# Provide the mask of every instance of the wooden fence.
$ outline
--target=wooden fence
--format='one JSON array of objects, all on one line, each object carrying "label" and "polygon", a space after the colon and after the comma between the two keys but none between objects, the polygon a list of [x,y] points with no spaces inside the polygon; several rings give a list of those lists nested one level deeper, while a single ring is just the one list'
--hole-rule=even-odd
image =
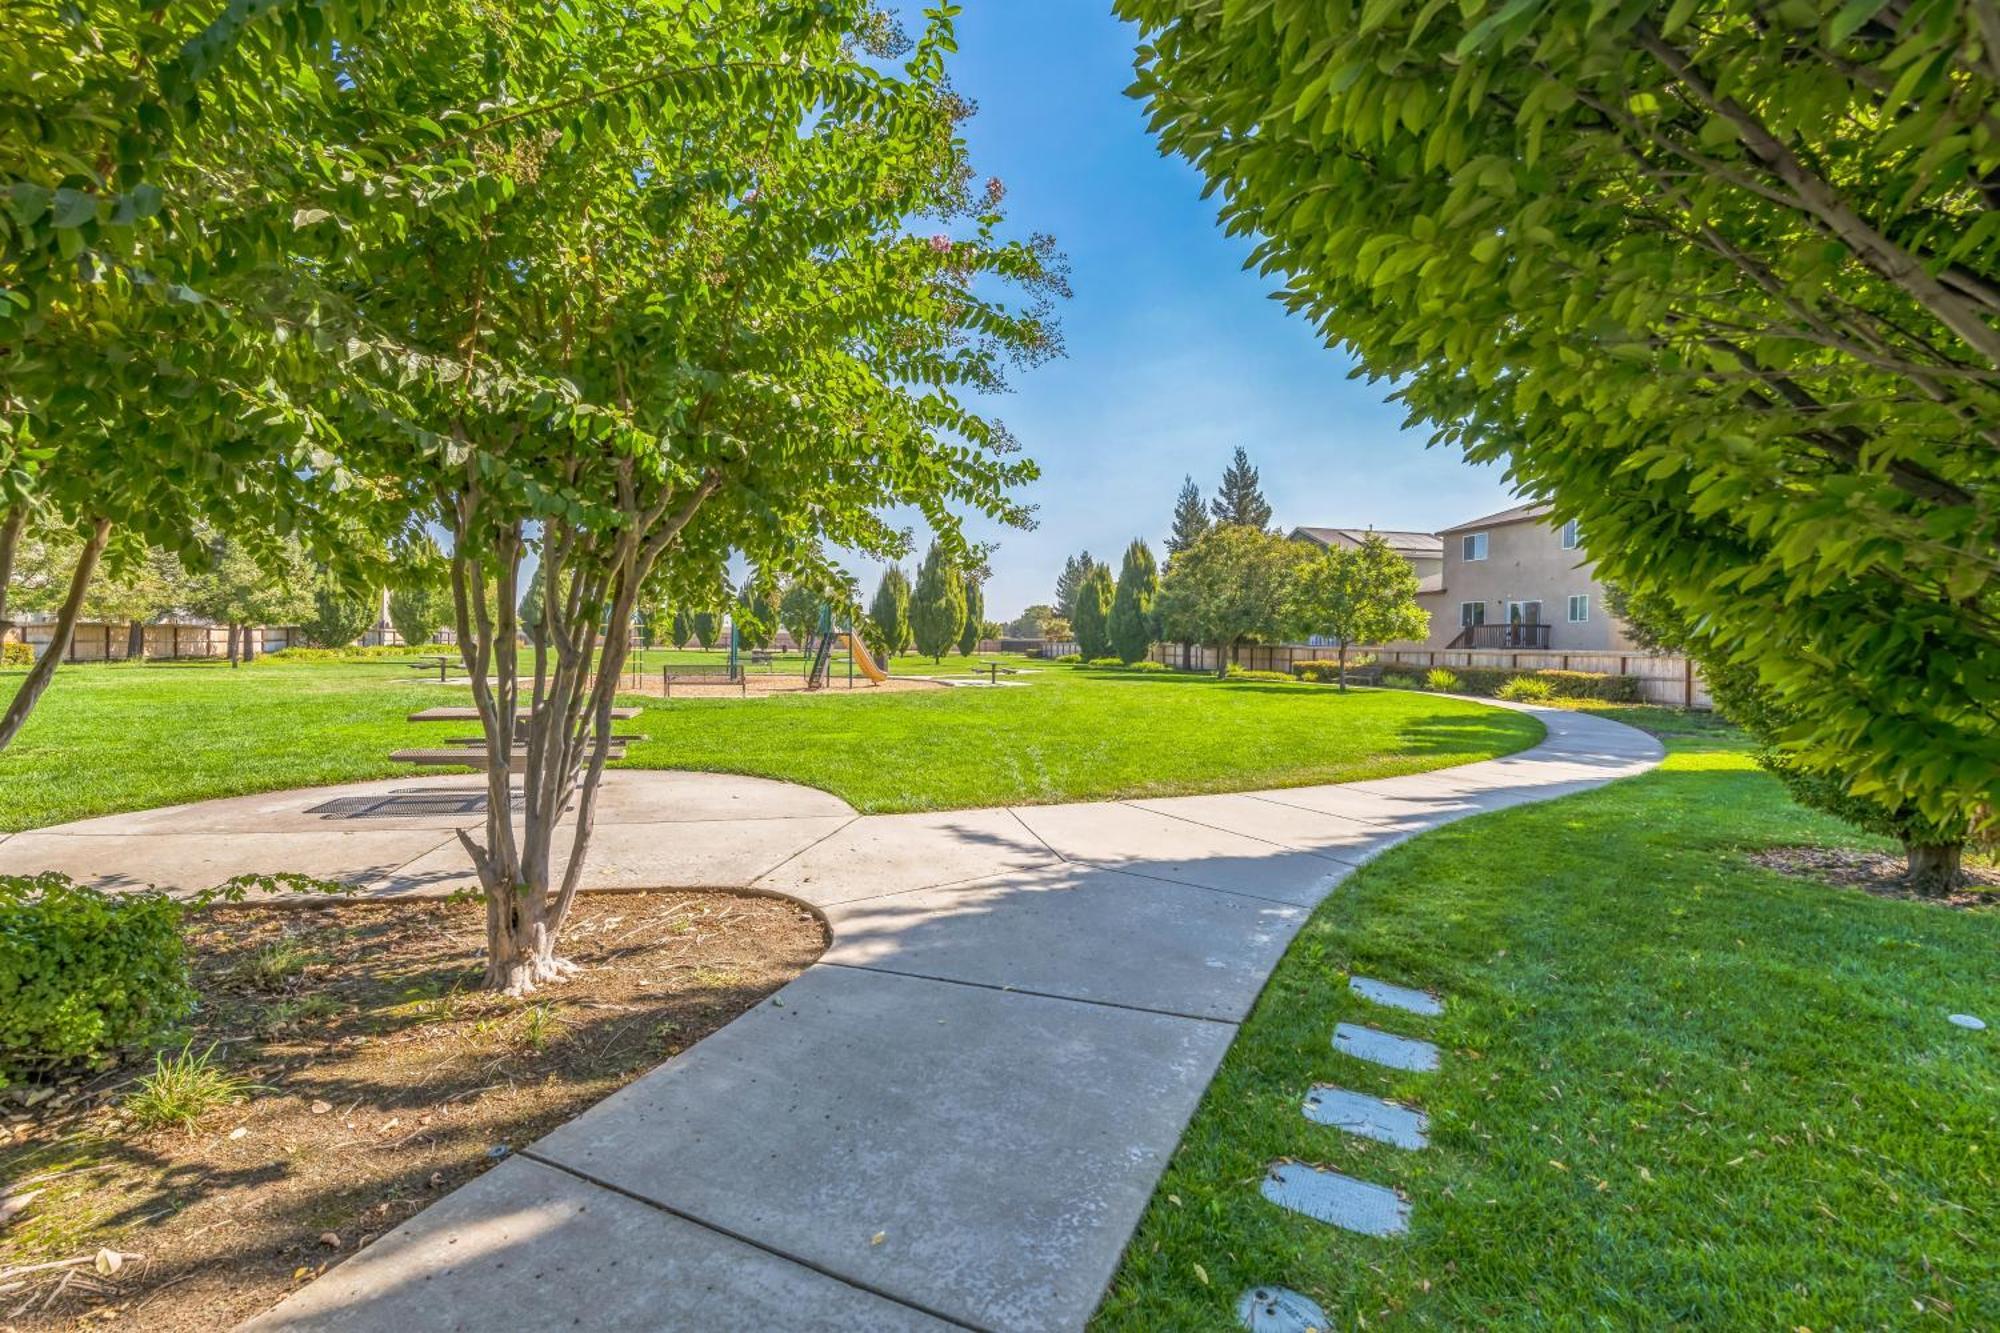
[{"label": "wooden fence", "polygon": [[[83,621],[75,627],[64,662],[118,661],[135,656],[161,660],[227,657],[228,627],[202,624],[151,624],[143,626],[139,652],[135,654],[131,624]],[[251,656],[280,650],[304,642],[299,630],[287,627],[252,627],[248,632]],[[8,637],[28,644],[39,657],[54,637],[54,625],[50,621],[17,625]]]}]

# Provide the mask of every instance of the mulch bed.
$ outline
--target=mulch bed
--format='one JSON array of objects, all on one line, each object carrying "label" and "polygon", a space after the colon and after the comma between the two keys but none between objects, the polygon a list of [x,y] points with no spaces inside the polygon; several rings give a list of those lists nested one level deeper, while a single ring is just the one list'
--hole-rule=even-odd
[{"label": "mulch bed", "polygon": [[[764,999],[809,964],[827,943],[819,919],[782,899],[664,891],[581,898],[563,940],[563,954],[585,967],[580,977],[521,1002],[478,992],[484,911],[479,903],[411,902],[219,909],[190,917],[188,940],[203,1003],[191,1026],[192,1047],[256,1086],[244,1101],[211,1111],[190,1129],[135,1130],[123,1105],[151,1060],[43,1088],[14,1090],[0,1105],[0,1196],[42,1190],[0,1234],[0,1331],[93,1327],[105,1322],[161,1330],[218,1330],[259,1312],[440,1197]],[[69,1263],[23,1274],[24,1265]]]},{"label": "mulch bed", "polygon": [[1918,900],[1954,909],[2000,906],[2000,866],[1964,865],[1961,886],[1944,895],[1918,893],[1905,876],[1905,863],[1900,857],[1873,851],[1805,846],[1770,848],[1748,854],[1751,863],[1790,876],[1861,889],[1877,896]]}]

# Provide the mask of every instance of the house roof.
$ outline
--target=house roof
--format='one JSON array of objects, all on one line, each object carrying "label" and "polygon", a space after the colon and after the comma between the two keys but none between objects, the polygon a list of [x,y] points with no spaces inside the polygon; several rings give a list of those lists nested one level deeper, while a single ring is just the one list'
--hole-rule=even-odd
[{"label": "house roof", "polygon": [[1394,550],[1406,556],[1442,556],[1443,542],[1439,535],[1422,532],[1365,528],[1298,526],[1290,534],[1293,540],[1308,539],[1324,546],[1360,546],[1370,534],[1379,536]]},{"label": "house roof", "polygon": [[1545,502],[1531,502],[1449,527],[1441,531],[1440,537],[1457,532],[1495,527],[1525,521],[1544,519],[1551,511],[1552,506]]},{"label": "house roof", "polygon": [[1417,591],[1418,595],[1442,593],[1445,587],[1443,573],[1420,577]]}]

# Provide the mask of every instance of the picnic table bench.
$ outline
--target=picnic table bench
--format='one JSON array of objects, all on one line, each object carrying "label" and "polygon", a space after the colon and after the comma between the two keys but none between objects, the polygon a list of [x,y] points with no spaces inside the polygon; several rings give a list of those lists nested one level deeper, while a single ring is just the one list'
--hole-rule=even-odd
[{"label": "picnic table bench", "polygon": [[710,684],[738,684],[740,693],[747,696],[747,678],[736,665],[724,663],[666,665],[662,670],[663,686],[667,698],[672,698],[672,685],[677,681],[689,684],[705,683]]},{"label": "picnic table bench", "polygon": [[[483,769],[488,766],[483,737],[449,737],[440,746],[410,748],[393,751],[391,760],[423,766],[447,766]],[[476,708],[459,706],[427,708],[408,715],[407,720],[413,722],[475,721],[481,716]],[[613,734],[609,738],[608,759],[617,760],[625,757],[625,744],[632,740],[644,740],[643,736]],[[525,738],[517,738],[509,762],[510,772],[524,772],[527,752]],[[638,716],[642,710],[634,706],[610,709],[612,719],[629,719]],[[524,708],[517,711],[517,716],[525,720],[532,711]]]},{"label": "picnic table bench", "polygon": [[770,649],[751,649],[748,655],[751,665],[758,666],[771,667],[775,660],[775,655]]},{"label": "picnic table bench", "polygon": [[409,664],[416,670],[427,671],[435,667],[438,673],[438,683],[446,683],[448,666],[457,658],[447,654],[421,654],[417,661]]}]

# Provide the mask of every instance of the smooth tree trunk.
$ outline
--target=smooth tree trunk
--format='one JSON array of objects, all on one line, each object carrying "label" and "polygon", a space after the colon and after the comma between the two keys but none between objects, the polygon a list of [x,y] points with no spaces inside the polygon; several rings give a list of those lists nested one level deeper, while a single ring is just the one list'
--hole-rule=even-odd
[{"label": "smooth tree trunk", "polygon": [[1338,646],[1338,684],[1340,692],[1345,692],[1347,688],[1346,674],[1346,668],[1348,649],[1347,643],[1343,639]]},{"label": "smooth tree trunk", "polygon": [[128,660],[139,660],[145,658],[145,627],[143,622],[134,621],[129,624],[128,629],[126,656]]},{"label": "smooth tree trunk", "polygon": [[1942,895],[1958,884],[1962,876],[1963,843],[1930,844],[1909,842],[1905,844],[1907,863],[1907,876],[1913,888],[1925,895]]},{"label": "smooth tree trunk", "polygon": [[[59,609],[51,639],[24,678],[22,684],[0,718],[0,750],[10,744],[34,708],[68,649],[81,608],[110,532],[110,520],[98,518],[80,552],[64,600]],[[0,529],[0,546],[4,546],[4,563],[11,569],[14,537],[18,536],[19,526],[11,517],[4,529]],[[4,601],[0,601],[0,615],[4,615]]]}]

